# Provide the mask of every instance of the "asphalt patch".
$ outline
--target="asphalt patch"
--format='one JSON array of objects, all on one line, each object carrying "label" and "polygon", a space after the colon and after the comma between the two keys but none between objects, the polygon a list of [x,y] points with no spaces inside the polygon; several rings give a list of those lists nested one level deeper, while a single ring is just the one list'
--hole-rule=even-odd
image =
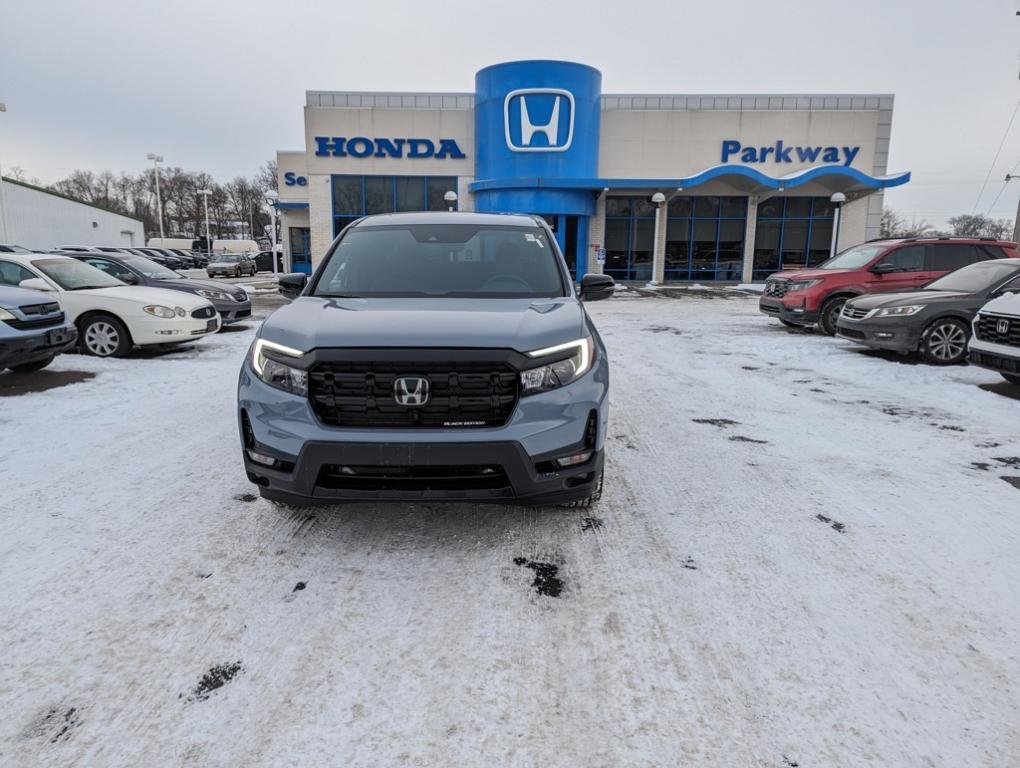
[{"label": "asphalt patch", "polygon": [[68,707],[48,707],[35,718],[22,732],[22,738],[29,739],[44,739],[51,744],[68,741],[73,734],[74,730],[81,725],[81,710],[76,707]]},{"label": "asphalt patch", "polygon": [[1020,476],[1002,476],[1002,479],[1020,491]]},{"label": "asphalt patch", "polygon": [[1007,382],[992,384],[983,384],[977,385],[980,389],[1012,399],[1016,400],[1020,400],[1020,387],[1011,384]]},{"label": "asphalt patch", "polygon": [[293,587],[292,592],[302,591],[307,587],[306,582],[300,581]]},{"label": "asphalt patch", "polygon": [[244,493],[240,494],[235,494],[232,499],[248,503],[256,501],[259,497],[255,494],[249,493]]},{"label": "asphalt patch", "polygon": [[784,768],[799,768],[799,762],[790,758],[786,755],[782,755],[783,764]]},{"label": "asphalt patch", "polygon": [[12,373],[0,374],[0,396],[17,396],[42,392],[57,388],[89,381],[95,378],[97,374],[92,372],[78,371],[49,371],[43,370],[32,373]]},{"label": "asphalt patch", "polygon": [[756,444],[762,444],[760,445],[768,444],[768,440],[764,440],[754,439],[746,436],[740,435],[735,435],[728,438],[731,441],[743,442],[747,443]]},{"label": "asphalt patch", "polygon": [[654,333],[668,333],[674,335],[681,336],[686,335],[686,332],[675,327],[669,326],[650,326],[643,329],[643,330]]},{"label": "asphalt patch", "polygon": [[203,701],[209,698],[211,694],[231,681],[244,669],[241,661],[236,661],[213,666],[204,674],[189,697],[188,701]]},{"label": "asphalt patch", "polygon": [[982,471],[986,471],[990,470],[992,465],[986,462],[971,462],[971,467]]},{"label": "asphalt patch", "polygon": [[588,517],[581,520],[581,531],[583,532],[599,530],[604,527],[604,522],[601,518]]},{"label": "asphalt patch", "polygon": [[739,422],[724,418],[696,418],[691,420],[695,423],[710,425],[722,428],[729,428],[727,427],[738,425]]},{"label": "asphalt patch", "polygon": [[745,366],[741,366],[742,370],[749,371],[755,371],[760,370],[760,368],[755,366],[743,365]]},{"label": "asphalt patch", "polygon": [[637,446],[632,442],[629,436],[625,434],[615,435],[614,434],[613,439],[622,442],[625,447],[630,450],[637,450]]},{"label": "asphalt patch", "polygon": [[817,514],[816,519],[824,523],[841,534],[845,532],[845,524],[841,523],[821,514]]},{"label": "asphalt patch", "polygon": [[994,461],[996,461],[1004,465],[1012,468],[1016,468],[1020,469],[1020,457],[993,457]]},{"label": "asphalt patch", "polygon": [[530,569],[536,574],[532,584],[538,595],[560,598],[565,583],[558,576],[558,566],[550,563],[536,562],[523,557],[518,557],[514,559],[515,565]]},{"label": "asphalt patch", "polygon": [[695,560],[689,556],[681,562],[681,566],[685,569],[694,570],[698,570],[698,566]]}]

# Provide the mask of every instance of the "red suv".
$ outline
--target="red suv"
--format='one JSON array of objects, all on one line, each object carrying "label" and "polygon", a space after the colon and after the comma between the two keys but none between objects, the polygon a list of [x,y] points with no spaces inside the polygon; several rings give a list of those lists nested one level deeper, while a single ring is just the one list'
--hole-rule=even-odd
[{"label": "red suv", "polygon": [[762,313],[775,317],[787,326],[808,326],[816,324],[828,335],[834,335],[842,306],[848,299],[866,293],[914,290],[952,271],[979,261],[1004,258],[1020,258],[1016,243],[987,238],[952,238],[947,237],[874,240],[852,247],[814,268],[779,272],[768,277],[758,306]]}]

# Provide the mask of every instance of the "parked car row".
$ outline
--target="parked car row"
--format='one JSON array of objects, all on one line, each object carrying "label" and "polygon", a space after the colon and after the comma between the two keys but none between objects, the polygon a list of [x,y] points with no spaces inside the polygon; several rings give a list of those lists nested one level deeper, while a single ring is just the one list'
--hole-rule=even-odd
[{"label": "parked car row", "polygon": [[777,273],[767,278],[759,309],[789,326],[817,325],[823,331],[874,349],[890,350],[905,354],[919,353],[926,362],[941,365],[958,364],[969,358],[972,363],[1000,372],[1009,382],[1020,385],[1020,256],[1015,243],[985,238],[912,238],[869,242],[848,249],[814,269]]},{"label": "parked car row", "polygon": [[209,256],[198,252],[179,249],[158,248],[150,247],[76,246],[58,246],[51,252],[63,254],[92,253],[130,254],[150,259],[171,269],[182,269],[205,268],[209,261]]},{"label": "parked car row", "polygon": [[104,357],[128,355],[134,347],[165,346],[194,341],[219,330],[222,326],[251,316],[251,297],[241,286],[188,278],[145,257],[115,249],[43,254],[22,249],[0,249],[0,370],[28,371],[43,368],[57,355],[75,345],[84,353]]}]

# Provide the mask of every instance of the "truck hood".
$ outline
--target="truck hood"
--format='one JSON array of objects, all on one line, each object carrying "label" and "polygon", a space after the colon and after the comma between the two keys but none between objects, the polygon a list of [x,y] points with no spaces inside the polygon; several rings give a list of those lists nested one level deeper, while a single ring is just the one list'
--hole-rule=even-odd
[{"label": "truck hood", "polygon": [[774,273],[770,275],[766,279],[786,280],[795,281],[830,278],[834,276],[854,272],[859,270],[843,269],[803,269],[799,270],[791,270]]},{"label": "truck hood", "polygon": [[569,297],[546,299],[332,299],[313,297],[301,297],[273,313],[264,323],[259,333],[260,337],[306,352],[316,348],[357,347],[507,348],[526,352],[578,339],[584,335],[584,313],[576,299]]},{"label": "truck hood", "polygon": [[992,300],[982,307],[980,311],[1004,315],[1020,317],[1020,294],[1012,293],[1007,293]]},{"label": "truck hood", "polygon": [[[856,298],[852,300],[855,307],[869,310],[884,307],[919,304],[924,305],[950,303],[958,303],[972,297],[970,293],[947,291],[911,291],[913,292],[868,294]],[[980,299],[975,298],[975,303],[980,303]]]}]

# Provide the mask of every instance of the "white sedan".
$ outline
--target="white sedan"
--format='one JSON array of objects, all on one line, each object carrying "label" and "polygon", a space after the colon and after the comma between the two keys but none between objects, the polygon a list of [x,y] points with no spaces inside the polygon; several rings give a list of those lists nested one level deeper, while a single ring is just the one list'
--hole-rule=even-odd
[{"label": "white sedan", "polygon": [[35,253],[27,254],[0,253],[0,283],[56,293],[66,315],[78,328],[80,345],[83,352],[101,357],[126,356],[134,346],[165,345],[195,340],[217,331],[220,324],[218,314],[212,304],[203,298],[180,291],[129,285],[87,264],[69,257]]}]

